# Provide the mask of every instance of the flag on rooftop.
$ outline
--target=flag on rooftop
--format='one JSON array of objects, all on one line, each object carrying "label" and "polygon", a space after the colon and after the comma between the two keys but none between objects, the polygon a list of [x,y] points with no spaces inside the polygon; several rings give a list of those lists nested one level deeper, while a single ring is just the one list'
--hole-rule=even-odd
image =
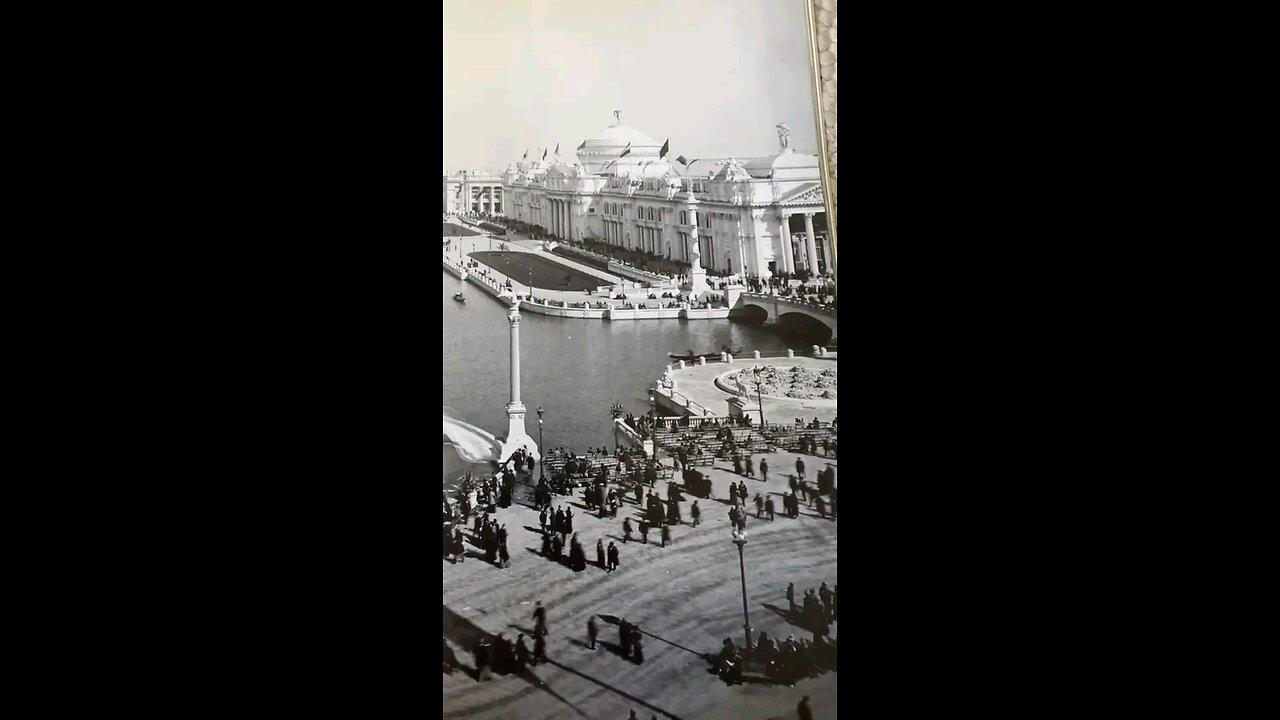
[{"label": "flag on rooftop", "polygon": [[667,153],[668,155],[669,149],[669,137],[664,143],[660,151],[659,159],[663,159]]},{"label": "flag on rooftop", "polygon": [[691,164],[683,155],[676,157],[676,161],[683,165],[687,167],[687,166]]},{"label": "flag on rooftop", "polygon": [[528,149],[526,149],[522,158],[523,159],[527,160],[528,154]]},{"label": "flag on rooftop", "polygon": [[626,147],[619,156],[619,158],[627,156],[631,151],[631,145],[630,141]]},{"label": "flag on rooftop", "polygon": [[545,160],[547,156],[547,151],[544,147],[544,152],[542,158],[542,160],[546,161]]},{"label": "flag on rooftop", "polygon": [[555,151],[555,155],[558,156],[560,151],[560,145],[558,142]]}]

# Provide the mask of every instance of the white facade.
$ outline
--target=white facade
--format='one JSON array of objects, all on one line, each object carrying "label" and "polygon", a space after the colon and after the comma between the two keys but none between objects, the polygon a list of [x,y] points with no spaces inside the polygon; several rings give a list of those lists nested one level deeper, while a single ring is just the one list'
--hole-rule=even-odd
[{"label": "white facade", "polygon": [[769,277],[774,273],[808,268],[831,273],[823,190],[818,157],[791,150],[785,125],[779,125],[780,152],[776,155],[742,160],[697,160],[685,168],[669,155],[660,159],[661,144],[635,129],[615,124],[595,138],[585,140],[570,159],[553,158],[551,164],[540,160],[511,164],[502,177],[505,216],[542,227],[557,238],[602,240],[626,248],[640,249],[715,271]]},{"label": "white facade", "polygon": [[443,211],[451,214],[463,214],[467,213],[500,215],[504,214],[505,208],[503,182],[504,177],[479,170],[470,170],[444,176],[444,188]]}]

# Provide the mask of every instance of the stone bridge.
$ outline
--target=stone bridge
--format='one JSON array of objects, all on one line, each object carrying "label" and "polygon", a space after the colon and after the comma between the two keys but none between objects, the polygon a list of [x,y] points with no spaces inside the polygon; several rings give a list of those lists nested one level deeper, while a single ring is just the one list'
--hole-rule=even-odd
[{"label": "stone bridge", "polygon": [[810,304],[768,294],[741,292],[732,307],[734,316],[739,316],[764,312],[766,316],[765,324],[800,325],[810,325],[820,324],[830,331],[830,343],[835,344],[837,337],[837,314],[835,308],[816,307]]}]

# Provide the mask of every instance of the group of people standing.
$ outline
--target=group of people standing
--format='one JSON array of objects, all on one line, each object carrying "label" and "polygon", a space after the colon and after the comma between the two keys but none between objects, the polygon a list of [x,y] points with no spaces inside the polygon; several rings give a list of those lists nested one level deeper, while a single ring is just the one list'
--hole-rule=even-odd
[{"label": "group of people standing", "polygon": [[805,625],[814,632],[815,637],[829,635],[829,624],[837,620],[838,595],[835,587],[829,589],[826,583],[822,582],[820,588],[815,591],[812,587],[804,592],[801,605],[796,604],[794,583],[789,583],[786,593],[790,613],[796,613],[799,607]]}]

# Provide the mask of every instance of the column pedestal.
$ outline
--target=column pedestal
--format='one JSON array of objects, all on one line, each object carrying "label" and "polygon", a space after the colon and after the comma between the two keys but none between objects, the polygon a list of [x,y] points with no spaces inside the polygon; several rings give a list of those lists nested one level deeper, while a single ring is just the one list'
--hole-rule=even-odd
[{"label": "column pedestal", "polygon": [[507,435],[502,444],[502,450],[499,460],[499,464],[506,462],[517,450],[522,448],[536,460],[540,460],[540,453],[536,443],[528,434],[525,427],[525,419],[526,409],[522,402],[513,402],[507,404],[506,408],[509,422]]}]

